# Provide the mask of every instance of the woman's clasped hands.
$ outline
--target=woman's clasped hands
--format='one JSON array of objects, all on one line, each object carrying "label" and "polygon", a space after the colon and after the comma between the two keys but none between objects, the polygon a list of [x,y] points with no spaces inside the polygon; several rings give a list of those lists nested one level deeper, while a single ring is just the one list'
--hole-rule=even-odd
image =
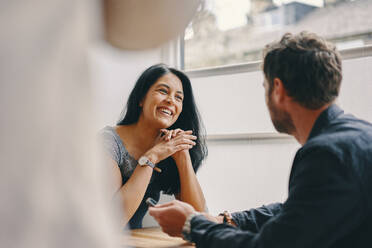
[{"label": "woman's clasped hands", "polygon": [[180,155],[179,151],[187,151],[196,145],[195,140],[198,138],[192,134],[192,130],[185,131],[181,129],[168,130],[166,129],[161,129],[159,135],[155,141],[155,145],[145,154],[152,158],[152,162],[157,163],[171,156],[175,159],[179,155]]}]

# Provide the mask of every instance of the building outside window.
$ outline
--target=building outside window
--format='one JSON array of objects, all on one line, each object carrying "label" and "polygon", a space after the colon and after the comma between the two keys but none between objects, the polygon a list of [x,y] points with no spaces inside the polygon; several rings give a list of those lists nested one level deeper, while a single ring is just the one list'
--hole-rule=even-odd
[{"label": "building outside window", "polygon": [[370,15],[372,11],[372,0],[304,0],[300,1],[278,0],[205,0],[185,32],[183,49],[184,69],[188,70],[244,63],[261,60],[264,45],[280,38],[285,32],[297,33],[305,30],[316,33],[335,43],[340,50],[368,45],[372,45],[372,19]]}]

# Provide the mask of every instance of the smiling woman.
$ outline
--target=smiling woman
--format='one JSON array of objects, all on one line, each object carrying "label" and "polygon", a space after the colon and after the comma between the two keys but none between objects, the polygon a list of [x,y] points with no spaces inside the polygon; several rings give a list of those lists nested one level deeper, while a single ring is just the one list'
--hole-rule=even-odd
[{"label": "smiling woman", "polygon": [[[166,128],[172,125],[178,118],[182,110],[183,94],[183,90],[182,83],[178,77],[171,73],[167,73],[158,79],[149,89],[148,93],[140,103],[140,107],[142,107],[143,113],[139,118],[145,121],[149,121],[153,127]],[[147,120],[145,119],[146,115],[149,119]]]},{"label": "smiling woman", "polygon": [[[106,127],[101,131],[104,147],[108,155],[109,167],[112,171],[114,181],[112,192],[115,199],[119,200],[124,212],[123,224],[129,223],[129,228],[142,228],[142,220],[148,208],[145,201],[148,197],[159,200],[161,190],[167,194],[174,194],[177,199],[187,202],[194,206],[197,210],[201,211],[205,209],[205,199],[195,174],[201,163],[207,154],[207,149],[204,141],[203,126],[195,102],[190,81],[186,75],[180,71],[162,64],[157,64],[144,71],[137,81],[129,97],[124,115],[115,127]],[[157,167],[161,169],[154,172]]]}]

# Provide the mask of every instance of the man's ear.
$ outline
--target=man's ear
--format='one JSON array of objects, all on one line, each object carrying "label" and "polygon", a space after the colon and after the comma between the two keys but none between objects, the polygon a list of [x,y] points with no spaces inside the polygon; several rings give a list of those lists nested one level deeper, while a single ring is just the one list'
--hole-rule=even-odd
[{"label": "man's ear", "polygon": [[287,95],[286,91],[284,87],[283,83],[280,78],[274,78],[273,83],[272,96],[274,101],[278,103],[281,103],[286,99]]}]

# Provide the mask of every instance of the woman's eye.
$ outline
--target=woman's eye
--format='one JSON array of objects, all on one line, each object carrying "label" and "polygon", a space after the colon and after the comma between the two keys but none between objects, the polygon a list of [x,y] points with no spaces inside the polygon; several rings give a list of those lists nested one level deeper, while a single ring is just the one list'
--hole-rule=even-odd
[{"label": "woman's eye", "polygon": [[179,96],[176,96],[177,99],[181,101],[183,101],[183,97]]},{"label": "woman's eye", "polygon": [[164,89],[159,89],[159,93],[160,92],[164,94],[167,94],[167,91]]}]

